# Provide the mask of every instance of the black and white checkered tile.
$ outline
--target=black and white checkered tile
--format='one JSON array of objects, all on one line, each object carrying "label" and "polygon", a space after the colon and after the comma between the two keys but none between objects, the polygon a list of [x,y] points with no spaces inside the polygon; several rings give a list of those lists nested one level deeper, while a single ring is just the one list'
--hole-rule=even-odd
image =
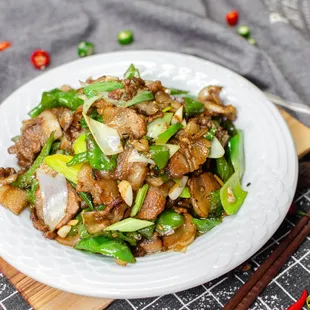
[{"label": "black and white checkered tile", "polygon": [[[246,272],[238,269],[213,281],[191,289],[173,294],[152,298],[128,300],[117,300],[110,305],[106,310],[151,310],[155,309],[164,310],[197,310],[210,309],[214,310],[221,309],[226,302],[231,298],[238,289],[250,276],[254,271],[271,253],[288,233],[298,220],[298,216],[289,215],[266,245],[248,261],[252,268]],[[285,265],[282,269],[252,306],[251,310],[276,310],[285,309],[299,298],[301,292],[306,288],[310,294],[310,237],[308,237],[301,246]],[[0,310],[28,310],[32,309],[4,276],[0,272]],[[300,210],[307,211],[310,209],[310,188],[307,192],[301,192],[297,191],[295,202]]]}]

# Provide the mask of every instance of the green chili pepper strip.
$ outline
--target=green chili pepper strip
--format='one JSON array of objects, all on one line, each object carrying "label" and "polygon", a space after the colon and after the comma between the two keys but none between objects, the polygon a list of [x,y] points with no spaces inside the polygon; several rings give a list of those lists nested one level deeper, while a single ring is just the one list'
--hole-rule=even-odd
[{"label": "green chili pepper strip", "polygon": [[100,254],[113,257],[125,262],[131,263],[135,263],[135,259],[133,255],[128,247],[123,241],[111,239],[103,236],[96,236],[98,237],[93,237],[81,240],[75,247],[77,249],[95,253],[100,253]]},{"label": "green chili pepper strip", "polygon": [[237,130],[235,126],[232,121],[228,120],[225,120],[222,124],[223,127],[228,131],[229,135],[233,136],[237,134]]},{"label": "green chili pepper strip", "polygon": [[250,30],[248,26],[244,25],[242,25],[237,28],[237,33],[241,36],[245,38],[249,38],[250,34]]},{"label": "green chili pepper strip", "polygon": [[222,222],[222,220],[220,219],[200,219],[193,218],[192,221],[196,226],[198,230],[200,233],[204,233],[209,231]]},{"label": "green chili pepper strip", "polygon": [[244,144],[243,131],[241,130],[237,130],[237,134],[229,140],[228,145],[228,146],[230,157],[231,162],[235,171],[239,171],[239,177],[241,178],[245,170],[244,148]]},{"label": "green chili pepper strip", "polygon": [[187,117],[191,117],[195,115],[200,114],[204,112],[205,108],[203,104],[197,101],[190,98],[184,98],[184,101],[185,113]]},{"label": "green chili pepper strip", "polygon": [[[87,205],[90,210],[94,210],[94,208],[91,196],[89,193],[83,192],[79,192],[78,194],[83,200]],[[69,181],[71,185],[75,188],[76,188],[76,184],[71,181]]]},{"label": "green chili pepper strip", "polygon": [[135,96],[130,100],[126,102],[126,100],[124,105],[125,107],[129,107],[131,106],[142,102],[149,101],[154,99],[154,96],[152,92],[151,91],[141,90],[136,94],[138,95]]},{"label": "green chili pepper strip", "polygon": [[31,185],[31,182],[34,177],[34,175],[39,166],[43,163],[44,158],[49,155],[54,139],[54,133],[53,131],[44,145],[40,153],[35,160],[30,168],[23,174],[18,177],[16,181],[12,183],[12,185],[21,188],[25,188]]},{"label": "green chili pepper strip", "polygon": [[79,106],[83,104],[84,101],[80,98],[78,96],[80,95],[74,90],[70,90],[66,92],[64,92],[59,89],[54,89],[48,92],[43,92],[41,100],[39,105],[37,106],[29,112],[29,116],[33,118],[36,117],[42,112],[47,109],[49,109],[57,107],[64,107],[68,108],[72,110],[76,110]]},{"label": "green chili pepper strip", "polygon": [[138,230],[138,234],[139,233],[145,238],[149,240],[152,238],[153,233],[155,229],[155,225],[151,225],[153,226],[146,227],[142,229]]},{"label": "green chili pepper strip", "polygon": [[174,88],[170,88],[169,91],[170,89],[170,95],[174,95],[187,94],[190,92],[188,91],[182,90]]},{"label": "green chili pepper strip", "polygon": [[91,98],[92,97],[98,94],[98,93],[107,92],[114,91],[112,90],[123,88],[123,84],[121,82],[117,81],[108,81],[106,82],[99,82],[95,83],[85,86],[83,90],[87,97]]},{"label": "green chili pepper strip", "polygon": [[224,156],[221,157],[216,159],[216,163],[217,173],[221,179],[225,182],[228,180],[231,175],[231,171],[228,163]]},{"label": "green chili pepper strip", "polygon": [[161,235],[165,235],[172,232],[177,228],[181,226],[184,222],[184,220],[183,215],[179,214],[173,210],[171,209],[167,209],[161,213],[156,223],[156,231],[160,233]]},{"label": "green chili pepper strip", "polygon": [[71,160],[65,165],[69,166],[73,166],[80,163],[84,163],[87,162],[88,158],[87,160],[87,152],[82,152],[84,153],[75,154]]},{"label": "green chili pepper strip", "polygon": [[111,171],[115,169],[116,168],[117,160],[117,155],[108,156],[103,153],[94,139],[91,133],[90,132],[86,135],[87,151],[87,158],[91,167],[94,169],[107,171]]},{"label": "green chili pepper strip", "polygon": [[213,141],[214,138],[216,133],[216,127],[214,127],[212,126],[208,132],[206,132],[208,133],[204,135],[204,139],[205,138],[210,141]]},{"label": "green chili pepper strip", "polygon": [[38,181],[34,178],[31,183],[31,187],[30,190],[27,191],[27,193],[26,197],[28,202],[32,205],[34,205],[36,201],[36,197],[35,194],[37,189],[39,185]]},{"label": "green chili pepper strip", "polygon": [[155,162],[157,166],[159,169],[163,169],[167,164],[169,159],[169,150],[166,146],[162,145],[153,145],[151,146],[150,147],[150,153],[152,158]]},{"label": "green chili pepper strip", "polygon": [[247,195],[247,192],[242,189],[241,186],[239,177],[239,173],[240,172],[236,171],[223,186],[220,190],[220,196],[221,202],[226,213],[229,215],[235,214],[239,209],[243,203]]},{"label": "green chili pepper strip", "polygon": [[142,206],[148,191],[149,187],[148,183],[147,185],[146,183],[143,187],[139,189],[136,197],[134,205],[131,211],[131,217],[137,216],[136,215],[140,210]]},{"label": "green chili pepper strip", "polygon": [[182,198],[189,198],[191,197],[189,189],[190,188],[186,186],[182,191],[179,197]]},{"label": "green chili pepper strip", "polygon": [[173,135],[175,134],[183,127],[182,124],[178,123],[175,124],[170,126],[167,130],[162,133],[157,137],[156,144],[166,144]]},{"label": "green chili pepper strip", "polygon": [[135,77],[140,78],[140,73],[138,69],[132,64],[128,67],[128,68],[124,74],[124,79],[129,79]]}]

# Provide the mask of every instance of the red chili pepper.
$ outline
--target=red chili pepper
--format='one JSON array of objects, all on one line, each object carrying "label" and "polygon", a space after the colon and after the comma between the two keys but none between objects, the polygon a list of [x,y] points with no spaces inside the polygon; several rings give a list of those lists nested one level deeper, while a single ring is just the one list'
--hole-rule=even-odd
[{"label": "red chili pepper", "polygon": [[0,51],[3,51],[11,46],[11,42],[7,41],[3,41],[1,42],[0,43]]},{"label": "red chili pepper", "polygon": [[227,22],[230,26],[234,26],[238,23],[238,19],[239,15],[237,11],[234,10],[234,11],[229,12],[226,16],[226,20]]},{"label": "red chili pepper", "polygon": [[302,293],[302,294],[299,300],[294,304],[290,306],[287,310],[301,310],[305,303],[308,295],[307,290],[304,290]]},{"label": "red chili pepper", "polygon": [[36,69],[40,69],[43,70],[48,65],[50,61],[50,57],[48,53],[46,51],[38,49],[33,52],[30,59],[31,61],[31,62]]}]

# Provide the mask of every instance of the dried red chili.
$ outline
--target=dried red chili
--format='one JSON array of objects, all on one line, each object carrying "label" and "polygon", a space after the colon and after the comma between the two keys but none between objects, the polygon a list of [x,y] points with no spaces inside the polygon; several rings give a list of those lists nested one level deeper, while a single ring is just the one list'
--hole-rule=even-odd
[{"label": "dried red chili", "polygon": [[302,293],[302,294],[299,300],[294,304],[290,306],[287,310],[301,310],[305,303],[307,299],[308,294],[306,289]]},{"label": "dried red chili", "polygon": [[226,20],[227,22],[230,26],[234,26],[238,23],[238,19],[239,15],[237,11],[233,11],[229,12],[226,16]]}]

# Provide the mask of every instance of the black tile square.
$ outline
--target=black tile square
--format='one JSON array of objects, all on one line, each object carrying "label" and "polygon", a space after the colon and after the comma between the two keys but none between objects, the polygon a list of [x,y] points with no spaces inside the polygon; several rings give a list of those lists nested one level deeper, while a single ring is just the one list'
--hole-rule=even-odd
[{"label": "black tile square", "polygon": [[251,306],[249,309],[250,310],[267,310],[267,309],[269,310],[261,301],[257,299]]},{"label": "black tile square", "polygon": [[298,299],[304,289],[306,289],[310,292],[310,280],[309,282],[310,275],[301,265],[297,264],[293,266],[277,279],[277,281],[293,298]]},{"label": "black tile square", "polygon": [[274,242],[273,240],[269,240],[264,247],[266,249],[261,252],[262,253],[256,254],[253,257],[253,258],[260,266],[268,257],[278,245],[277,243],[272,243]]},{"label": "black tile square", "polygon": [[152,298],[135,299],[130,300],[131,304],[138,310],[139,310],[150,304],[152,302],[157,298],[159,297],[150,297]]},{"label": "black tile square", "polygon": [[179,300],[172,294],[170,295],[165,295],[156,301],[151,305],[146,308],[148,310],[154,309],[159,310],[157,309],[174,310],[178,310],[183,306]]},{"label": "black tile square", "polygon": [[191,310],[202,310],[207,309],[214,310],[218,310],[222,309],[222,307],[210,294],[206,293],[199,298],[194,301],[188,305],[186,306]]},{"label": "black tile square", "polygon": [[308,212],[310,209],[310,197],[308,197],[308,198],[304,196],[295,203],[297,207],[298,210],[303,210],[301,211]]},{"label": "black tile square", "polygon": [[275,233],[272,238],[276,240],[282,237],[291,230],[294,226],[290,223],[287,221],[283,221],[279,228],[278,229]]},{"label": "black tile square", "polygon": [[251,276],[258,267],[257,266],[254,262],[250,261],[248,261],[247,264],[249,264],[251,269],[250,269],[247,271],[242,271],[241,267],[236,268],[233,273],[236,276],[241,280],[244,282],[246,282]]},{"label": "black tile square", "polygon": [[242,282],[238,279],[236,277],[232,277],[225,280],[211,289],[212,294],[223,304],[225,304],[231,299],[238,289],[242,286]]},{"label": "black tile square", "polygon": [[199,296],[203,294],[207,290],[201,285],[187,290],[176,293],[177,296],[186,304],[188,303]]},{"label": "black tile square", "polygon": [[16,290],[10,282],[4,277],[0,277],[0,301],[1,301],[7,297],[9,296],[16,291]]},{"label": "black tile square", "polygon": [[271,309],[278,310],[286,310],[293,302],[293,301],[276,283],[272,282],[272,283],[268,285],[266,289],[264,290],[260,296],[264,303],[268,305]]},{"label": "black tile square", "polygon": [[227,277],[227,274],[226,274],[222,276],[220,276],[220,277],[208,282],[204,283],[204,286],[208,289],[214,286],[222,280]]},{"label": "black tile square", "polygon": [[127,301],[127,300],[122,299],[118,299],[111,303],[106,309],[107,310],[133,310],[133,309]]},{"label": "black tile square", "polygon": [[31,307],[29,305],[22,296],[21,294],[17,293],[12,296],[8,298],[4,301],[2,303],[5,307],[8,310],[27,310]]},{"label": "black tile square", "polygon": [[[308,255],[303,258],[300,262],[300,263],[304,266],[310,271],[310,252]],[[310,275],[309,276],[310,278]]]},{"label": "black tile square", "polygon": [[310,240],[306,238],[305,240],[300,246],[294,254],[293,256],[298,259],[302,257],[309,252],[310,248]]}]

